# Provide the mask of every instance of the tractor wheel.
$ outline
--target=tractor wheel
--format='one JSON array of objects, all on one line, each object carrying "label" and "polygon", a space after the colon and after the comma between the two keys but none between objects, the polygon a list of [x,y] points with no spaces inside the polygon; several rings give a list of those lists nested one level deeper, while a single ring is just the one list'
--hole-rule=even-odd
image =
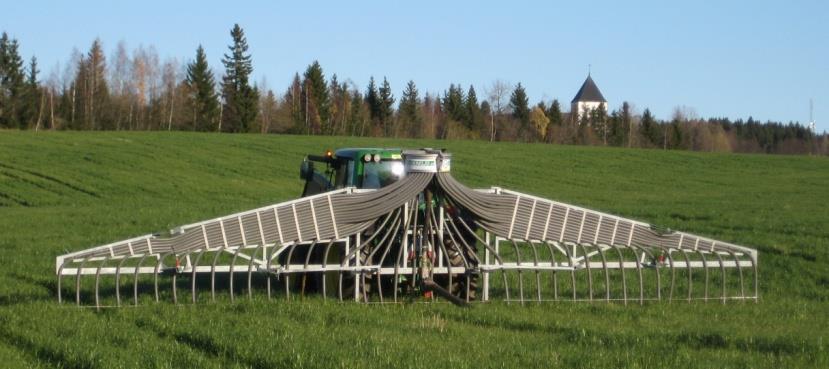
[{"label": "tractor wheel", "polygon": [[[360,291],[360,295],[358,299],[361,301],[367,301],[368,297],[372,291],[374,276],[373,274],[365,273],[366,274],[344,272],[342,278],[342,300],[346,301],[352,299],[354,295],[356,286],[359,285]],[[369,256],[372,250],[372,245],[368,245],[359,252],[360,264],[361,265],[371,264],[371,259]],[[345,257],[344,253],[341,257]]]},{"label": "tractor wheel", "polygon": [[[476,299],[476,293],[478,281],[478,275],[467,272],[467,274],[455,273],[452,274],[452,284],[450,287],[450,291],[453,295],[465,300],[467,297],[471,301]],[[448,238],[445,243],[447,254],[447,259],[452,267],[464,267],[464,257],[468,264],[473,262],[468,253],[460,250],[458,246]],[[467,294],[467,283],[468,285],[468,297]],[[472,268],[474,265],[470,265]]]}]

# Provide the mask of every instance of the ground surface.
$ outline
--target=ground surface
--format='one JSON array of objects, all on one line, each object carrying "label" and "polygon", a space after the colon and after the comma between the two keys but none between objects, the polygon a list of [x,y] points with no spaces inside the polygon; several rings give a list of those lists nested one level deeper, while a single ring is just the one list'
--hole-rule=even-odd
[{"label": "ground surface", "polygon": [[[586,367],[829,367],[829,189],[829,160],[825,158],[715,154],[457,141],[404,141],[317,137],[155,133],[44,133],[0,131],[0,367],[128,368],[287,367]],[[54,258],[59,254],[297,197],[301,189],[297,168],[304,154],[350,145],[361,146],[446,147],[454,153],[453,174],[461,181],[475,187],[500,186],[758,248],[760,255],[760,303],[647,303],[643,306],[600,303],[565,303],[521,306],[494,303],[461,310],[447,304],[364,305],[310,299],[303,301],[268,300],[260,294],[253,299],[184,305],[144,300],[140,307],[96,310],[57,304]]]}]

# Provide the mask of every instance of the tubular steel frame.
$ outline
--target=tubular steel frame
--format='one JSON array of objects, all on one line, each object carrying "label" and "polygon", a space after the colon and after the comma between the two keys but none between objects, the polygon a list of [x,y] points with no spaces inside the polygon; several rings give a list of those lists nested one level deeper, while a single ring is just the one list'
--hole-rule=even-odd
[{"label": "tubular steel frame", "polygon": [[404,151],[407,177],[378,191],[347,188],[179,227],[168,237],[146,235],[56,257],[58,301],[63,302],[63,277],[74,277],[75,304],[81,305],[82,276],[94,276],[94,305],[101,309],[100,277],[114,275],[115,306],[121,306],[122,275],[132,276],[133,305],[139,305],[140,276],[151,275],[155,302],[160,300],[160,276],[169,276],[172,302],[179,303],[177,278],[189,278],[190,303],[199,302],[198,281],[209,275],[210,300],[215,301],[217,274],[227,280],[227,288],[232,302],[240,288],[235,283],[241,275],[248,298],[253,298],[254,280],[265,285],[268,300],[273,296],[273,279],[282,282],[286,299],[293,293],[303,295],[312,285],[324,300],[333,296],[331,283],[336,285],[335,299],[371,302],[400,302],[417,289],[416,281],[426,281],[456,296],[443,296],[465,302],[501,299],[508,302],[595,301],[643,302],[653,300],[720,300],[759,300],[757,250],[682,232],[658,231],[645,223],[500,188],[469,190],[449,176],[450,154],[437,150]]}]

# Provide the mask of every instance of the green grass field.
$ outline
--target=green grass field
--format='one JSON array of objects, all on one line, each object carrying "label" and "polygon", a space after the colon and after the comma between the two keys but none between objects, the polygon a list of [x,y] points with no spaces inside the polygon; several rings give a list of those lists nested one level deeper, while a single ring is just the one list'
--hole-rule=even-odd
[{"label": "green grass field", "polygon": [[[0,367],[122,368],[314,368],[617,367],[829,367],[829,162],[827,158],[699,153],[463,141],[386,140],[322,137],[156,133],[45,133],[0,131]],[[101,310],[57,304],[54,261],[59,254],[297,197],[302,189],[297,170],[304,154],[345,146],[445,147],[454,153],[453,175],[474,188],[495,185],[757,248],[760,253],[760,302],[658,302],[626,306],[615,303],[479,304],[464,310],[445,303],[431,304],[368,305],[311,299],[269,301],[260,293],[252,301],[182,304],[143,302],[140,306]]]}]

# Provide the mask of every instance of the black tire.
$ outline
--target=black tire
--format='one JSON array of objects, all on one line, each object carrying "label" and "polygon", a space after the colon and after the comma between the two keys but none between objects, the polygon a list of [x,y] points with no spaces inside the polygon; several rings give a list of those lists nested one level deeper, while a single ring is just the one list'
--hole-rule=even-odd
[{"label": "black tire", "polygon": [[[474,260],[471,256],[468,250],[460,250],[458,246],[450,239],[445,239],[444,244],[447,254],[445,259],[449,261],[450,266],[460,268],[466,267],[467,272],[465,274],[457,273],[452,273],[452,284],[448,291],[460,299],[472,301],[476,299],[478,283],[478,275],[469,270],[475,267]],[[441,276],[440,280],[447,282],[449,277]],[[464,264],[464,259],[466,259],[466,265]]]},{"label": "black tire", "polygon": [[[354,295],[356,286],[360,285],[361,296],[358,298],[362,301],[368,300],[368,296],[371,294],[374,281],[374,275],[369,273],[360,273],[342,272],[341,282],[342,284],[342,294],[340,297],[344,302],[352,299]],[[372,245],[366,245],[359,253],[360,266],[361,265],[371,264],[372,260],[369,256],[372,250]],[[340,260],[343,260],[346,256],[344,248],[340,249],[341,255]]]}]

